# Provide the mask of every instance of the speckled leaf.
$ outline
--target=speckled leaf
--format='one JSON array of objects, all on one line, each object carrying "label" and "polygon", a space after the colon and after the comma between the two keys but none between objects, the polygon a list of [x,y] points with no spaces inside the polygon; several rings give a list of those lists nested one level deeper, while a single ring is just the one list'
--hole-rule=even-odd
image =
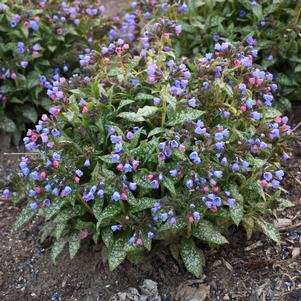
[{"label": "speckled leaf", "polygon": [[248,241],[252,236],[254,229],[254,220],[253,218],[249,216],[245,216],[243,219],[243,226],[246,232],[247,237]]},{"label": "speckled leaf", "polygon": [[192,232],[193,236],[194,236],[199,239],[204,241],[209,242],[220,245],[227,243],[228,243],[227,239],[217,230],[216,229],[212,223],[206,220],[200,220],[197,224],[193,225]]},{"label": "speckled leaf", "polygon": [[64,203],[62,200],[56,200],[55,202],[51,203],[52,204],[48,207],[43,209],[40,213],[46,220],[50,220],[53,216],[60,212],[61,208],[63,207]]},{"label": "speckled leaf", "polygon": [[75,233],[70,237],[69,242],[69,251],[70,257],[72,260],[77,253],[80,248],[80,246],[81,238],[79,233]]},{"label": "speckled leaf", "polygon": [[60,240],[55,242],[52,247],[51,252],[51,257],[53,261],[54,263],[58,255],[62,252],[67,241],[64,239],[60,239]]},{"label": "speckled leaf", "polygon": [[170,230],[174,230],[178,231],[186,227],[188,223],[189,222],[185,219],[180,217],[178,217],[175,224],[171,224],[169,223],[171,222],[167,221],[158,229],[158,233],[162,232],[163,231]]},{"label": "speckled leaf", "polygon": [[112,218],[119,214],[121,212],[121,208],[119,204],[114,204],[116,203],[112,204],[111,204],[104,209],[98,218],[98,222],[97,225],[98,227],[101,226],[102,222],[104,221]]},{"label": "speckled leaf", "polygon": [[176,192],[175,187],[173,182],[170,178],[166,177],[165,177],[163,181],[163,183],[164,187],[165,187],[169,190],[173,197],[174,196],[176,195]]},{"label": "speckled leaf", "polygon": [[126,99],[124,100],[122,100],[119,105],[117,110],[119,110],[125,106],[129,105],[130,104],[136,102],[134,100]]},{"label": "speckled leaf", "polygon": [[149,132],[148,137],[151,137],[160,133],[162,133],[166,130],[160,127],[156,127],[158,128],[155,128]]},{"label": "speckled leaf", "polygon": [[271,239],[278,244],[280,244],[280,236],[279,232],[275,226],[273,224],[264,222],[265,221],[256,220],[257,225],[260,227],[264,234],[270,238]]},{"label": "speckled leaf", "polygon": [[53,236],[57,239],[55,240],[59,240],[62,236],[67,225],[64,223],[60,223],[62,224],[57,224],[54,231],[53,230],[52,236]]},{"label": "speckled leaf", "polygon": [[202,273],[202,264],[201,257],[199,251],[195,245],[195,244],[192,239],[187,239],[182,242],[180,248],[180,253],[183,261],[187,270],[191,273],[197,277],[199,277]]},{"label": "speckled leaf", "polygon": [[108,258],[109,263],[110,271],[112,271],[118,267],[124,260],[126,257],[125,244],[125,240],[121,238],[115,241],[113,246],[111,250],[110,251]]},{"label": "speckled leaf", "polygon": [[100,218],[102,212],[103,204],[103,200],[98,198],[97,198],[94,203],[92,209],[95,216],[97,220]]},{"label": "speckled leaf", "polygon": [[150,198],[144,197],[142,198],[137,198],[136,201],[136,205],[132,207],[131,206],[130,212],[134,213],[145,210],[146,209],[152,208],[154,205],[158,200]]},{"label": "speckled leaf", "polygon": [[236,225],[237,226],[239,225],[243,217],[243,207],[239,201],[236,201],[233,207],[231,208],[230,209],[230,215],[233,221]]},{"label": "speckled leaf", "polygon": [[154,97],[151,95],[143,93],[139,93],[135,98],[137,100],[153,100]]},{"label": "speckled leaf", "polygon": [[138,171],[138,172],[134,174],[133,179],[134,182],[138,184],[137,185],[143,188],[150,189],[151,187],[150,183],[147,179],[146,176],[146,172],[143,172],[139,171],[141,172]]},{"label": "speckled leaf", "polygon": [[151,251],[152,241],[152,239],[148,238],[147,233],[148,232],[142,232],[142,236],[143,246],[149,251]]},{"label": "speckled leaf", "polygon": [[14,225],[15,230],[16,229],[20,228],[23,224],[27,222],[34,216],[35,212],[28,206],[29,207],[24,208],[21,212],[16,221]]},{"label": "speckled leaf", "polygon": [[101,236],[104,243],[109,250],[111,248],[114,241],[113,232],[111,228],[111,226],[110,226],[103,228],[101,231]]},{"label": "speckled leaf", "polygon": [[189,109],[188,107],[188,109],[181,111],[178,113],[176,115],[175,119],[169,120],[168,125],[171,126],[179,124],[183,124],[186,122],[195,120],[201,117],[201,116],[206,112],[198,110],[194,109]]},{"label": "speckled leaf", "polygon": [[144,106],[143,108],[139,108],[137,112],[138,115],[145,117],[149,117],[155,114],[158,110],[158,108],[154,106]]},{"label": "speckled leaf", "polygon": [[132,112],[123,112],[119,114],[118,117],[125,119],[132,122],[142,122],[146,120],[140,115],[136,113]]}]

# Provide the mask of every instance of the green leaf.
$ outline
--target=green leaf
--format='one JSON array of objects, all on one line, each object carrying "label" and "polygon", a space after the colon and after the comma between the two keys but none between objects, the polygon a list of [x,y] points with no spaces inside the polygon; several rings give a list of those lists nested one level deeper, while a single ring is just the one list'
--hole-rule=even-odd
[{"label": "green leaf", "polygon": [[154,96],[147,94],[143,93],[139,93],[135,98],[137,100],[153,100]]},{"label": "green leaf", "polygon": [[227,243],[228,243],[227,239],[216,229],[212,223],[206,220],[200,220],[197,224],[193,224],[192,231],[193,236],[194,236],[199,239],[204,241],[220,245]]},{"label": "green leaf", "polygon": [[139,186],[146,189],[150,189],[151,187],[150,182],[147,180],[146,175],[146,171],[142,170],[141,170],[137,172],[136,172],[133,177],[133,181]]},{"label": "green leaf", "polygon": [[51,252],[51,257],[53,261],[54,263],[57,257],[63,250],[67,241],[65,240],[67,239],[60,239],[60,240],[55,242],[52,247]]},{"label": "green leaf", "polygon": [[181,230],[187,226],[188,222],[187,220],[181,217],[177,217],[176,219],[176,223],[174,224],[170,224],[169,220],[167,221],[163,224],[161,226],[158,230],[157,233],[158,233],[169,230],[173,230],[177,231]]},{"label": "green leaf", "polygon": [[200,253],[192,239],[185,239],[181,244],[180,249],[180,253],[183,261],[187,270],[195,276],[198,277],[202,274],[202,263]]},{"label": "green leaf", "polygon": [[155,128],[149,132],[148,137],[148,138],[158,134],[161,133],[162,133],[166,130],[160,127],[156,127],[158,128]]},{"label": "green leaf", "polygon": [[280,244],[280,236],[279,232],[275,226],[273,224],[262,221],[258,219],[256,219],[256,222],[259,227],[260,227],[264,234],[270,238],[271,239],[278,244]]},{"label": "green leaf", "polygon": [[140,115],[136,113],[132,112],[123,112],[119,114],[118,117],[125,119],[132,122],[142,122],[146,120]]},{"label": "green leaf", "polygon": [[107,248],[110,249],[112,247],[114,240],[113,232],[110,225],[106,227],[101,230],[101,236],[104,243]]},{"label": "green leaf", "polygon": [[277,199],[277,201],[279,204],[279,208],[282,209],[291,208],[295,206],[295,204],[288,200],[283,198],[279,198],[281,199]]},{"label": "green leaf", "polygon": [[118,267],[124,260],[126,257],[125,244],[125,240],[121,238],[120,238],[115,241],[113,246],[109,254],[108,259],[109,263],[110,271],[112,271]]},{"label": "green leaf", "polygon": [[152,208],[157,201],[158,203],[158,200],[146,197],[142,197],[144,198],[138,198],[137,197],[135,206],[132,206],[130,210],[133,214],[134,213],[145,210],[146,209]]},{"label": "green leaf", "polygon": [[54,52],[56,50],[57,46],[55,45],[49,45],[47,46],[50,52]]},{"label": "green leaf", "polygon": [[75,255],[76,255],[80,248],[80,246],[81,238],[79,233],[75,233],[70,237],[69,242],[69,250],[70,258],[73,259]]},{"label": "green leaf", "polygon": [[143,108],[139,108],[137,112],[138,115],[145,117],[149,117],[155,114],[158,110],[158,108],[154,106],[144,106]]},{"label": "green leaf", "polygon": [[109,220],[116,216],[117,215],[121,212],[121,208],[119,204],[115,204],[115,203],[107,206],[102,212],[98,218],[98,222],[97,224],[98,228],[104,221]]},{"label": "green leaf", "polygon": [[163,183],[164,187],[165,187],[169,190],[173,197],[174,196],[176,195],[176,191],[175,186],[172,180],[173,179],[171,179],[167,177],[165,177],[162,183]]},{"label": "green leaf", "polygon": [[250,239],[251,239],[254,229],[254,219],[250,216],[245,216],[243,219],[243,227],[244,227],[246,231],[248,241]]},{"label": "green leaf", "polygon": [[34,216],[35,212],[29,207],[31,206],[28,206],[22,210],[16,221],[14,225],[15,230],[16,229],[20,228],[23,224],[27,222]]},{"label": "green leaf", "polygon": [[188,108],[184,110],[177,113],[175,119],[171,119],[167,124],[169,126],[173,126],[179,124],[183,124],[186,122],[195,120],[201,117],[201,116],[206,112],[198,110]]},{"label": "green leaf", "polygon": [[233,221],[236,225],[236,226],[240,226],[239,225],[243,217],[243,206],[239,203],[241,202],[236,201],[233,207],[231,208],[230,209],[230,215]]},{"label": "green leaf", "polygon": [[18,130],[17,129],[16,124],[15,125],[14,121],[7,117],[2,115],[1,117],[0,115],[0,130],[1,130],[7,133],[13,133]]},{"label": "green leaf", "polygon": [[149,251],[151,251],[152,241],[152,239],[148,238],[147,232],[142,232],[142,234],[143,246]]},{"label": "green leaf", "polygon": [[275,108],[273,107],[269,108],[268,108],[267,112],[264,115],[265,118],[268,119],[272,119],[281,115],[281,112]]},{"label": "green leaf", "polygon": [[117,110],[119,111],[120,109],[126,106],[135,102],[134,100],[126,99],[124,100],[122,100],[119,105]]},{"label": "green leaf", "polygon": [[25,118],[33,123],[35,123],[37,121],[38,117],[38,115],[35,109],[31,106],[23,106],[22,109],[22,114],[24,118],[25,116]]},{"label": "green leaf", "polygon": [[55,229],[52,234],[52,236],[53,236],[57,239],[55,240],[59,240],[62,236],[67,225],[65,224],[67,223],[63,223],[61,224],[57,224]]},{"label": "green leaf", "polygon": [[101,217],[102,210],[103,204],[103,200],[101,200],[98,198],[97,198],[94,203],[93,206],[93,208],[92,209],[95,216],[97,220]]},{"label": "green leaf", "polygon": [[60,212],[61,208],[64,206],[64,202],[61,200],[56,200],[55,202],[51,203],[49,207],[45,208],[41,211],[38,213],[42,216],[45,217],[46,220],[50,220],[53,216]]}]

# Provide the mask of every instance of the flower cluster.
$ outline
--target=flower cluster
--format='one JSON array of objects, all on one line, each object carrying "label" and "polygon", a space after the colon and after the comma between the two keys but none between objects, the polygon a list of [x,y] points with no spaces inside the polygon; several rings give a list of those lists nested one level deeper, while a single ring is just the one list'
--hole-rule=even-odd
[{"label": "flower cluster", "polygon": [[[286,142],[292,135],[287,118],[271,106],[276,88],[271,74],[254,65],[253,61],[257,54],[254,45],[238,48],[229,43],[215,43],[214,52],[193,59],[177,58],[172,47],[172,39],[181,33],[181,27],[173,21],[159,17],[145,27],[133,43],[118,34],[98,52],[82,57],[83,65],[89,65],[92,58],[91,76],[87,79],[77,76],[67,79],[57,74],[54,85],[42,80],[52,101],[49,113],[42,116],[35,129],[29,130],[23,142],[30,154],[22,159],[16,185],[29,202],[17,221],[18,227],[36,214],[46,217],[45,235],[55,236],[56,241],[52,253],[54,260],[68,242],[71,258],[78,250],[82,239],[92,238],[95,242],[101,239],[107,251],[110,268],[114,269],[127,257],[134,257],[145,251],[151,251],[153,244],[169,244],[179,252],[188,270],[197,276],[201,274],[201,254],[195,243],[199,240],[215,245],[227,244],[226,227],[232,225],[243,225],[249,238],[256,227],[275,241],[279,242],[279,234],[273,225],[266,222],[263,218],[281,199],[281,182],[285,176],[280,167],[281,161],[288,158],[285,149]],[[3,197],[10,198],[10,190],[4,190]],[[157,1],[145,1],[145,6],[151,2],[158,8]],[[186,10],[187,6],[181,5],[180,10]],[[169,9],[164,6],[159,9]]]},{"label": "flower cluster", "polygon": [[36,122],[40,113],[49,108],[49,102],[42,87],[47,81],[44,77],[51,78],[54,72],[55,77],[60,73],[56,70],[61,69],[65,74],[70,76],[71,72],[80,66],[78,59],[79,52],[92,43],[96,28],[100,29],[104,8],[99,1],[76,1],[72,2],[58,1],[54,4],[47,1],[41,1],[37,4],[29,3],[25,5],[13,5],[6,0],[1,2],[0,17],[1,32],[0,43],[5,46],[0,48],[0,131],[9,133],[13,136],[17,144],[21,134],[25,129],[25,125]]}]

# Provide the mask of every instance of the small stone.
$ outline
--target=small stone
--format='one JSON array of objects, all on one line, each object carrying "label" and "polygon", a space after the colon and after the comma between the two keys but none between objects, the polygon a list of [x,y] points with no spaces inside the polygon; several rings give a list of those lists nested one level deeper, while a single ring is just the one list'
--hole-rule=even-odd
[{"label": "small stone", "polygon": [[230,298],[228,294],[226,294],[225,296],[224,294],[223,300],[230,300]]}]

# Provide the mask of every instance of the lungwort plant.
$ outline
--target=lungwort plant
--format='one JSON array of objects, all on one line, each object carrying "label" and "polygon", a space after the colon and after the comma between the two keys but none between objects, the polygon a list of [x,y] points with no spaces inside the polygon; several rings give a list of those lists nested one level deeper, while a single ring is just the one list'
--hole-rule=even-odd
[{"label": "lungwort plant", "polygon": [[[209,53],[192,61],[175,59],[175,55],[170,47],[172,37],[180,34],[182,28],[175,23],[163,18],[149,24],[144,30],[142,45],[134,50],[121,39],[103,47],[100,53],[94,52],[93,63],[88,66],[95,72],[92,78],[74,77],[68,80],[61,78],[58,87],[64,94],[64,98],[55,100],[48,114],[43,116],[34,130],[29,130],[24,140],[28,155],[22,159],[16,185],[19,190],[19,199],[26,198],[26,204],[16,223],[17,228],[37,215],[45,218],[45,225],[42,231],[42,240],[51,235],[55,241],[52,248],[53,260],[68,244],[71,257],[75,256],[83,239],[92,239],[103,244],[104,255],[112,271],[127,258],[135,261],[158,245],[170,248],[172,255],[181,257],[188,271],[199,277],[202,272],[202,251],[199,246],[201,240],[212,247],[228,243],[227,230],[231,225],[244,226],[247,238],[251,237],[254,230],[260,230],[275,242],[279,242],[279,235],[273,224],[266,222],[264,218],[276,212],[277,208],[291,205],[282,196],[281,180],[284,176],[280,162],[289,158],[285,151],[286,140],[291,137],[291,130],[286,117],[272,107],[273,93],[277,88],[272,75],[252,63],[255,53],[252,47],[236,48],[229,43],[215,44],[215,53]],[[10,190],[5,190],[3,197],[9,198]]]},{"label": "lungwort plant", "polygon": [[36,123],[41,112],[49,108],[49,101],[42,86],[46,84],[46,78],[58,77],[61,73],[67,75],[79,68],[78,58],[79,54],[88,44],[93,42],[93,37],[96,26],[99,32],[103,20],[100,16],[105,9],[97,2],[92,5],[89,1],[51,1],[21,1],[3,0],[0,5],[0,131],[13,135],[15,143],[19,143],[22,132],[26,129],[26,125]]}]

